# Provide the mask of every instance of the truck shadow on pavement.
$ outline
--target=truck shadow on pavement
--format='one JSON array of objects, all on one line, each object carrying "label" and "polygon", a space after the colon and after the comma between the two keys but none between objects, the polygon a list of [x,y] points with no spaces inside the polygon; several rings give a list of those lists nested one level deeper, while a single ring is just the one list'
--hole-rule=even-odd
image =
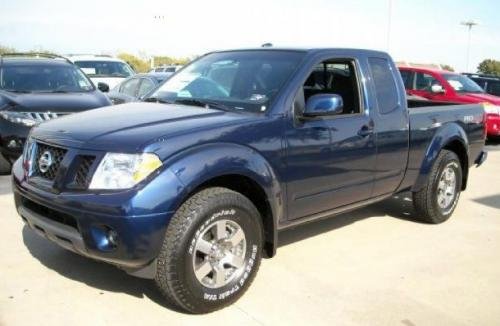
[{"label": "truck shadow on pavement", "polygon": [[406,192],[395,195],[390,198],[375,204],[338,215],[315,221],[279,232],[279,247],[283,246],[328,232],[354,223],[368,218],[385,215],[414,223],[422,223],[418,219],[414,210],[410,192]]},{"label": "truck shadow on pavement", "polygon": [[12,189],[11,185],[10,176],[1,176],[0,174],[0,195],[10,194],[12,193]]},{"label": "truck shadow on pavement", "polygon": [[[90,259],[61,248],[36,234],[25,225],[22,232],[24,243],[31,255],[46,267],[67,278],[80,282],[97,289],[101,295],[106,291],[124,293],[139,298],[147,297],[157,304],[174,311],[180,312],[179,309],[166,300],[157,289],[153,281],[131,276],[111,265]],[[282,246],[340,228],[367,218],[386,215],[405,220],[414,221],[414,213],[412,203],[408,194],[400,194],[382,202],[357,210],[320,221],[314,222],[281,232],[279,239]]]},{"label": "truck shadow on pavement", "polygon": [[87,258],[61,248],[36,234],[25,225],[22,231],[23,241],[32,256],[46,267],[56,272],[65,277],[85,284],[91,287],[98,289],[100,295],[106,294],[100,290],[114,292],[125,293],[138,298],[142,298],[146,297],[158,304],[173,311],[180,312],[180,310],[165,299],[155,285],[153,280],[147,280],[131,276],[114,266]]},{"label": "truck shadow on pavement", "polygon": [[486,150],[489,151],[500,151],[500,137],[499,139],[491,140],[487,140],[485,144],[486,146]]},{"label": "truck shadow on pavement", "polygon": [[496,194],[496,195],[487,196],[474,199],[472,200],[474,201],[481,204],[494,208],[500,209],[500,194]]}]

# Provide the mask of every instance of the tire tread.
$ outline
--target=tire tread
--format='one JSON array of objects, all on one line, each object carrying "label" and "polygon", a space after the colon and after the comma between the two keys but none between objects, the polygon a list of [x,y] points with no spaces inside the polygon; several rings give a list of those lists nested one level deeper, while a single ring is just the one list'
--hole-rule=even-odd
[{"label": "tire tread", "polygon": [[[176,272],[177,255],[181,249],[182,241],[191,224],[195,222],[195,218],[198,212],[216,199],[220,199],[222,195],[229,195],[237,197],[238,200],[243,200],[253,211],[253,213],[258,214],[257,210],[250,200],[238,193],[229,189],[220,187],[213,187],[202,190],[191,197],[182,204],[171,220],[167,229],[164,241],[157,260],[157,272],[155,281],[159,289],[169,302],[179,307],[192,313],[200,313],[209,312],[214,310],[207,307],[205,312],[203,307],[195,306],[188,298],[186,286],[180,281]],[[251,276],[247,281],[246,286],[241,289],[235,298],[239,298],[248,288],[253,280]],[[221,309],[231,304],[230,300],[218,306],[216,310]],[[256,259],[254,267],[255,273],[257,272],[260,264],[260,259]]]}]

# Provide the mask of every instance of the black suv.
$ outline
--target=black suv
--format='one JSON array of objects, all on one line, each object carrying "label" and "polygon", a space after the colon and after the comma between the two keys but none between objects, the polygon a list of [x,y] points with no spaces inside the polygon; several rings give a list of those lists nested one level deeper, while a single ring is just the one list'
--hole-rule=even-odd
[{"label": "black suv", "polygon": [[463,73],[479,85],[488,93],[496,96],[500,96],[500,76],[498,76],[485,74]]},{"label": "black suv", "polygon": [[[0,55],[0,174],[9,173],[12,163],[21,155],[25,140],[31,127],[39,123],[65,115],[104,106],[111,105],[110,101],[101,91],[97,89],[85,74],[76,66],[66,58],[54,55],[40,54],[27,54],[16,53]],[[107,84],[99,84],[99,89],[103,90],[107,89]]]}]

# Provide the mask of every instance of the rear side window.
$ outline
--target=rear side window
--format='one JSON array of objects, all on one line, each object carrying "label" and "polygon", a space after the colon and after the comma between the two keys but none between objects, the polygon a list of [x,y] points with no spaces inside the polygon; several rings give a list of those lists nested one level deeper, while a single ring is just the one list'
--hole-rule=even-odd
[{"label": "rear side window", "polygon": [[406,90],[407,89],[412,89],[413,85],[412,86],[413,76],[413,72],[408,70],[400,70],[400,73]]},{"label": "rear side window", "polygon": [[398,93],[392,70],[389,64],[389,61],[383,58],[375,58],[373,57],[368,59],[375,88],[379,111],[382,114],[386,114],[396,109],[399,105]]},{"label": "rear side window", "polygon": [[500,96],[500,82],[489,82],[488,85],[488,92],[491,94],[498,96]]}]

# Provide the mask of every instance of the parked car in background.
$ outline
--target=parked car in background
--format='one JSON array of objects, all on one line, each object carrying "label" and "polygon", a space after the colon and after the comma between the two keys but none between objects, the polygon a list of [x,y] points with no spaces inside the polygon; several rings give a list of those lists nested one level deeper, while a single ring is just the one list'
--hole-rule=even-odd
[{"label": "parked car in background", "polygon": [[500,78],[499,76],[483,74],[464,73],[464,76],[465,75],[474,81],[480,86],[488,93],[496,96],[500,96]]},{"label": "parked car in background", "polygon": [[179,70],[184,66],[180,65],[166,65],[164,66],[160,66],[153,69],[148,72],[151,73],[167,73],[172,74],[178,71]]},{"label": "parked car in background", "polygon": [[109,86],[108,90],[115,87],[118,84],[125,79],[135,74],[135,72],[128,63],[118,58],[106,55],[69,55],[68,59],[75,63],[96,85],[100,82],[107,84]]},{"label": "parked car in background", "polygon": [[[118,266],[135,276],[153,279],[168,301],[191,313],[207,313],[227,306],[242,296],[256,275],[263,255],[274,256],[279,244],[279,231],[377,202],[403,191],[412,191],[416,218],[428,223],[441,223],[450,218],[468,181],[468,169],[485,161],[484,109],[478,104],[438,106],[425,102],[425,107],[410,109],[415,104],[407,100],[399,74],[389,55],[378,51],[338,49],[276,49],[268,48],[214,52],[197,59],[163,83],[143,101],[105,108],[42,124],[32,131],[24,156],[14,164],[12,180],[17,211],[30,229],[61,246],[82,255]],[[49,172],[39,168],[46,165],[42,155],[55,155],[58,159]]]},{"label": "parked car in background", "polygon": [[0,173],[8,173],[13,162],[21,155],[26,138],[31,128],[39,123],[73,113],[109,105],[111,104],[108,98],[101,92],[97,90],[93,84],[81,70],[71,62],[62,57],[44,54],[9,54],[0,56],[0,154],[5,160],[0,160]]},{"label": "parked car in background", "polygon": [[493,138],[500,136],[500,97],[486,93],[483,88],[467,76],[449,71],[417,67],[400,66],[399,70],[404,83],[407,94],[423,97],[433,101],[465,104],[472,103],[483,103],[487,116],[487,131],[488,137]]},{"label": "parked car in background", "polygon": [[160,84],[172,75],[169,73],[149,73],[147,74],[137,74],[126,79],[110,91],[107,95],[113,104],[120,104],[130,102],[137,101],[149,93]]}]

